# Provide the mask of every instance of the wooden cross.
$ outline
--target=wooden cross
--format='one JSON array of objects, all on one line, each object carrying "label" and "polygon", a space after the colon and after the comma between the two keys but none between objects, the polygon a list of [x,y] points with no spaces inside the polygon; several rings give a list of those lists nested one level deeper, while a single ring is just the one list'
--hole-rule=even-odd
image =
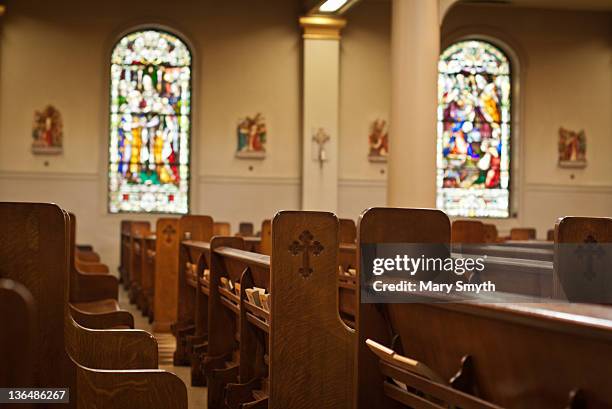
[{"label": "wooden cross", "polygon": [[170,244],[172,241],[172,237],[176,232],[176,231],[172,225],[167,225],[162,231],[162,232],[165,236],[165,239],[166,243]]},{"label": "wooden cross", "polygon": [[319,241],[313,241],[314,237],[307,229],[299,236],[299,241],[295,240],[289,247],[289,250],[293,256],[297,256],[302,251],[302,266],[299,270],[299,273],[305,278],[312,274],[313,270],[310,266],[310,252],[317,257],[324,249],[324,248]]},{"label": "wooden cross", "polygon": [[580,258],[587,257],[586,265],[587,265],[586,271],[583,274],[588,280],[592,280],[595,276],[595,272],[593,270],[593,257],[597,256],[599,258],[605,255],[605,251],[597,244],[597,240],[590,234],[585,240],[583,245],[579,245],[574,253],[580,257]]}]

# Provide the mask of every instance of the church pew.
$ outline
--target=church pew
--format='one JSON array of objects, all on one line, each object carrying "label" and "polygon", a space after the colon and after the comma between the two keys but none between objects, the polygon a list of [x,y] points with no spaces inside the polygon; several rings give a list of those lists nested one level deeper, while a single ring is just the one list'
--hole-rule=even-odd
[{"label": "church pew", "polygon": [[536,229],[534,228],[512,228],[510,232],[509,240],[535,240],[536,238]]},{"label": "church pew", "polygon": [[484,242],[487,243],[496,243],[500,241],[500,240],[497,228],[495,224],[488,223],[484,223]]},{"label": "church pew", "polygon": [[237,234],[243,237],[251,237],[255,235],[253,223],[249,222],[240,222],[239,225],[239,230]]},{"label": "church pew", "polygon": [[130,302],[135,303],[137,290],[138,292],[141,259],[134,254],[140,251],[140,246],[138,242],[138,237],[150,234],[151,229],[149,221],[131,221],[129,224],[129,229],[127,237],[127,268],[126,279],[124,283],[124,287],[128,292]]},{"label": "church pew", "polygon": [[548,261],[552,262],[554,253],[554,248],[540,248],[515,245],[505,245],[504,243],[488,244],[476,244],[454,243],[452,245],[453,251],[461,254],[480,255],[485,255],[495,257],[519,259]]},{"label": "church pew", "polygon": [[[357,323],[359,337],[357,386],[358,408],[444,407],[449,404],[461,407],[487,408],[502,407],[575,408],[579,407],[598,408],[609,407],[612,403],[612,391],[604,385],[610,377],[612,369],[604,363],[612,358],[612,308],[591,305],[565,304],[537,304],[527,296],[524,303],[505,303],[485,304],[486,298],[474,295],[471,303],[450,302],[453,298],[429,295],[418,303],[394,304],[359,304]],[[363,214],[359,226],[359,243],[427,242],[441,243],[450,241],[450,228],[447,216],[436,210],[412,209],[371,209]]]},{"label": "church pew", "polygon": [[[270,256],[251,253],[240,249],[242,243],[235,238],[214,237],[211,243],[211,266],[208,347],[205,363],[205,372],[208,379],[208,407],[220,407],[223,403],[230,408],[303,408],[318,407],[351,408],[353,404],[352,389],[353,348],[354,333],[339,320],[337,298],[337,275],[338,219],[330,213],[312,212],[279,212],[272,223],[273,250]],[[253,286],[269,291],[270,311],[253,303],[246,294]],[[221,286],[221,277],[230,279],[240,285],[239,295]]]},{"label": "church pew", "polygon": [[[0,203],[0,224],[4,225],[0,237],[0,276],[16,280],[24,284],[31,292],[38,305],[35,322],[36,339],[33,356],[34,378],[29,387],[70,388],[70,399],[67,408],[102,408],[133,407],[141,404],[145,407],[187,408],[185,386],[174,375],[156,370],[143,370],[157,365],[157,349],[155,339],[145,331],[131,330],[119,330],[101,331],[83,328],[72,319],[69,308],[68,298],[70,283],[69,271],[71,255],[70,224],[68,214],[54,204],[13,203]],[[154,399],[159,391],[164,391],[165,396]]]},{"label": "church pew", "polygon": [[210,242],[188,240],[182,243],[182,258],[184,265],[184,273],[188,288],[188,294],[192,304],[188,317],[193,324],[193,329],[184,339],[184,348],[191,370],[190,377],[192,386],[206,386],[206,379],[202,370],[202,356],[207,352],[208,342],[208,326],[209,284],[211,256],[210,247]]},{"label": "church pew", "polygon": [[120,224],[120,260],[118,268],[120,282],[123,284],[124,288],[127,288],[129,263],[130,245],[130,229],[131,220],[122,220]]},{"label": "church pew", "polygon": [[214,222],[213,227],[213,235],[223,236],[227,236],[231,235],[231,227],[229,222]]},{"label": "church pew", "polygon": [[133,328],[134,324],[132,315],[128,312],[120,309],[118,302],[118,281],[115,277],[108,274],[91,272],[85,273],[80,270],[75,256],[76,222],[76,216],[72,213],[68,213],[69,263],[69,274],[70,278],[69,297],[69,307],[74,317],[80,324],[90,328],[102,329],[116,327]]},{"label": "church pew", "polygon": [[341,317],[346,324],[352,328],[354,327],[355,308],[356,302],[355,298],[356,278],[356,252],[355,248],[356,234],[356,227],[355,222],[351,219],[339,219],[339,226],[340,243],[339,248],[339,259],[338,282],[339,312]]},{"label": "church pew", "polygon": [[[2,327],[0,334],[0,376],[0,385],[5,388],[31,387],[33,383],[33,356],[35,337],[35,325],[36,311],[35,302],[29,290],[19,283],[8,279],[0,279],[0,320]],[[6,407],[24,408],[23,404],[17,405],[6,405]]]},{"label": "church pew", "polygon": [[272,225],[271,220],[267,219],[262,222],[261,233],[261,239],[259,248],[259,252],[262,254],[270,255],[272,251],[272,239],[271,235],[272,231]]},{"label": "church pew", "polygon": [[594,302],[612,304],[612,297],[610,293],[612,288],[612,234],[612,218],[606,217],[563,217],[558,220],[555,226],[555,252],[554,265],[555,269],[554,284],[554,294],[555,298],[573,301]]},{"label": "church pew", "polygon": [[195,316],[197,297],[197,275],[193,271],[198,264],[201,253],[194,253],[192,248],[187,245],[188,242],[209,242],[213,234],[213,219],[209,216],[194,216],[188,215],[180,218],[176,236],[179,243],[178,268],[175,287],[176,291],[172,298],[174,303],[167,318],[174,317],[174,321],[170,328],[176,339],[176,349],[173,356],[174,365],[191,365],[191,342],[195,332]]},{"label": "church pew", "polygon": [[486,242],[486,230],[483,222],[475,220],[457,220],[452,222],[451,231],[451,243],[481,244]]}]

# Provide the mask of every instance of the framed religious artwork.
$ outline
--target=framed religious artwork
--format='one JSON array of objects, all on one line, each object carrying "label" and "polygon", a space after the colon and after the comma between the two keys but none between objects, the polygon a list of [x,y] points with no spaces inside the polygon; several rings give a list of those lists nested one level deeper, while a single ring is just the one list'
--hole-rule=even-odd
[{"label": "framed religious artwork", "polygon": [[267,130],[265,120],[261,113],[257,113],[255,116],[251,117],[248,116],[240,120],[237,127],[237,146],[236,157],[238,158],[255,159],[264,159],[266,154]]},{"label": "framed religious artwork", "polygon": [[368,138],[369,142],[369,151],[368,158],[370,162],[387,162],[389,147],[388,138],[387,121],[380,119],[376,119],[371,125]]},{"label": "framed religious artwork", "polygon": [[34,112],[34,118],[32,134],[33,139],[31,148],[33,154],[46,155],[54,155],[61,154],[63,150],[63,126],[62,117],[59,111],[50,104],[44,110]]},{"label": "framed religious artwork", "polygon": [[558,163],[559,167],[568,168],[582,168],[586,167],[586,137],[583,129],[578,132],[566,129],[562,127],[559,130],[558,153]]}]

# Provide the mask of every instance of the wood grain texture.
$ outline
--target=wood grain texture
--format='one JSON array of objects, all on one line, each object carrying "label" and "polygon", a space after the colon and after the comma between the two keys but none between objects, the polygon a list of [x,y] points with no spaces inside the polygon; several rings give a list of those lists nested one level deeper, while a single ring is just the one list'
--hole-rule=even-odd
[{"label": "wood grain texture", "polygon": [[486,242],[486,233],[485,226],[482,222],[474,220],[457,220],[452,223],[451,232],[451,243],[470,243],[481,244]]},{"label": "wood grain texture", "polygon": [[229,222],[214,222],[213,227],[213,236],[230,236],[231,234],[231,226]]},{"label": "wood grain texture", "polygon": [[76,407],[80,409],[104,409],[137,408],[182,409],[187,409],[187,391],[182,381],[173,374],[161,370],[145,371],[119,371],[113,372],[94,370],[77,364],[77,380],[78,394]]},{"label": "wood grain texture", "polygon": [[213,233],[213,220],[210,216],[198,215],[188,215],[180,218],[178,235],[181,242],[179,253],[178,276],[178,286],[176,302],[176,321],[171,328],[177,340],[173,361],[175,365],[189,365],[191,361],[191,355],[187,341],[187,336],[192,336],[195,330],[196,299],[197,281],[193,283],[194,277],[190,278],[191,272],[187,268],[187,262],[191,265],[197,265],[201,252],[197,250],[193,251],[183,242],[194,241],[209,243]]},{"label": "wood grain texture", "polygon": [[157,220],[156,227],[157,236],[155,242],[153,306],[153,327],[155,331],[162,332],[170,331],[170,327],[177,319],[178,276],[179,266],[179,245],[180,247],[179,219],[173,218],[161,218]]},{"label": "wood grain texture", "polygon": [[612,303],[612,253],[612,218],[595,217],[565,217],[558,220],[555,227],[554,286],[554,294],[555,298],[572,300],[576,302],[583,301]]},{"label": "wood grain texture", "polygon": [[355,221],[352,219],[339,219],[339,225],[340,243],[355,244],[357,234]]},{"label": "wood grain texture", "polygon": [[271,255],[272,249],[272,237],[271,235],[272,231],[272,227],[271,220],[265,220],[262,222],[261,231],[261,240],[259,249],[262,254]]},{"label": "wood grain texture", "polygon": [[510,240],[532,240],[536,239],[536,229],[534,228],[528,228],[522,227],[524,228],[512,228],[510,232]]},{"label": "wood grain texture", "polygon": [[[451,226],[448,217],[442,211],[427,209],[371,208],[363,212],[358,221],[358,246],[365,243],[450,243],[451,233]],[[356,391],[357,407],[361,409],[372,409],[383,408],[387,409],[404,408],[401,404],[389,399],[385,395],[381,376],[378,367],[378,359],[366,346],[366,340],[371,339],[385,346],[391,346],[392,338],[385,317],[386,313],[384,306],[361,303],[361,294],[357,290],[358,304],[356,326],[358,337],[356,348],[357,352]]]},{"label": "wood grain texture", "polygon": [[[271,291],[272,297],[270,341],[270,408],[353,408],[353,396],[354,334],[341,320],[338,313],[337,273],[338,269],[339,221],[332,213],[283,211],[277,214],[272,222]],[[309,232],[315,241],[319,242],[323,249],[318,256],[313,255],[309,260],[312,273],[305,278],[298,270],[304,267],[304,258],[289,251],[290,247],[305,231]]]},{"label": "wood grain texture", "polygon": [[0,278],[9,278],[24,285],[29,290],[36,301],[38,306],[35,322],[36,337],[34,341],[33,370],[34,381],[32,386],[41,387],[74,387],[74,372],[64,348],[64,338],[61,330],[64,314],[64,306],[67,301],[68,259],[68,225],[67,216],[58,206],[51,204],[15,203],[0,203]]},{"label": "wood grain texture", "polygon": [[[0,333],[0,383],[3,387],[31,387],[34,381],[33,376],[33,354],[34,350],[36,309],[34,300],[29,290],[17,282],[7,279],[0,279],[0,321],[2,325]],[[10,405],[9,407],[23,407],[20,405]]]}]

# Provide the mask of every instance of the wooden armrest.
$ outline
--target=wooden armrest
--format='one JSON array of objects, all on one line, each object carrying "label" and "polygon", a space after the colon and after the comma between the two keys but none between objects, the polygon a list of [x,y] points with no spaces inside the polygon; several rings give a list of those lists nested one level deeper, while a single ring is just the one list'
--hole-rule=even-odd
[{"label": "wooden armrest", "polygon": [[102,329],[121,328],[134,329],[134,318],[129,312],[124,310],[99,313],[91,313],[80,309],[70,304],[71,313],[75,321],[82,326],[91,329]]},{"label": "wooden armrest", "polygon": [[432,381],[440,383],[444,385],[448,385],[448,382],[446,381],[435,372],[424,364],[420,362],[398,354],[391,349],[384,346],[370,339],[366,339],[366,344],[372,352],[382,360],[389,364],[404,370],[414,373]]},{"label": "wooden armrest", "polygon": [[156,339],[149,333],[145,331],[129,329],[125,330],[102,330],[85,328],[70,319],[72,327],[67,327],[68,337],[72,337],[66,345],[68,351],[73,360],[84,366],[94,369],[122,370],[131,369],[158,369],[158,351]]},{"label": "wooden armrest", "polygon": [[261,389],[261,379],[256,378],[247,383],[231,383],[227,384],[225,388],[226,404],[229,408],[240,408],[242,404],[253,401],[254,399],[252,392],[255,389]]},{"label": "wooden armrest", "polygon": [[104,264],[95,262],[87,262],[76,260],[75,262],[77,270],[82,273],[101,273],[108,274],[109,270],[108,266]]},{"label": "wooden armrest", "polygon": [[77,291],[75,295],[75,299],[71,299],[71,302],[81,302],[94,301],[104,299],[118,299],[118,281],[116,277],[106,274],[78,274],[78,280]]},{"label": "wooden armrest", "polygon": [[77,364],[77,407],[82,408],[110,409],[123,408],[172,409],[187,409],[187,392],[185,384],[174,374],[161,370],[139,371],[98,371],[81,366]]},{"label": "wooden armrest", "polygon": [[77,259],[81,261],[90,262],[94,262],[99,263],[101,259],[99,255],[95,252],[90,250],[83,250],[77,249],[76,254]]}]

